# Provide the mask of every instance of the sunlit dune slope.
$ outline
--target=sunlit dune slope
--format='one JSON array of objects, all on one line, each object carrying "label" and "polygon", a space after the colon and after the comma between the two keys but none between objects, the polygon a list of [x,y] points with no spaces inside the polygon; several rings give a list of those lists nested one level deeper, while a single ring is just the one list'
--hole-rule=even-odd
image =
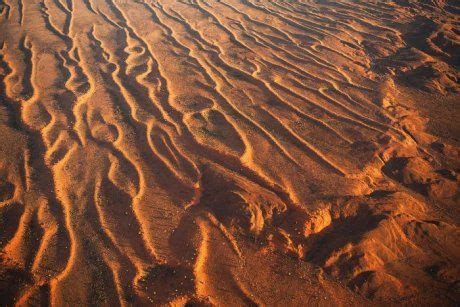
[{"label": "sunlit dune slope", "polygon": [[460,7],[458,1],[402,0],[376,1],[274,0],[2,0],[0,10],[0,304],[72,306],[206,305],[227,306],[368,305],[378,303],[433,304],[456,305],[460,303],[460,214],[459,207],[460,135]]}]

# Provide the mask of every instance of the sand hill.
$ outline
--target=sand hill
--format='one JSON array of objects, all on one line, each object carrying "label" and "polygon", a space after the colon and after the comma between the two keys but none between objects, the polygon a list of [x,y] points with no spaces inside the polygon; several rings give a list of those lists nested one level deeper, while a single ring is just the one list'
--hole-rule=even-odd
[{"label": "sand hill", "polygon": [[459,197],[460,147],[460,2],[453,0],[336,0],[0,0],[0,305],[107,306],[173,305],[178,306],[238,306],[255,305],[278,306],[409,304],[458,305],[460,301],[460,201]]}]

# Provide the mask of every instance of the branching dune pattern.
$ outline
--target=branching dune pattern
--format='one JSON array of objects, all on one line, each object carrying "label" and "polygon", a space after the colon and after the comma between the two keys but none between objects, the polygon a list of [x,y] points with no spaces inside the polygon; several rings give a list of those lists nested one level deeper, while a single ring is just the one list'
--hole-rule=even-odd
[{"label": "branching dune pattern", "polygon": [[0,0],[0,305],[110,306],[175,305],[223,306],[364,305],[380,302],[459,305],[460,301],[460,237],[459,226],[460,116],[460,5],[454,0],[392,0],[386,1],[336,0]]}]

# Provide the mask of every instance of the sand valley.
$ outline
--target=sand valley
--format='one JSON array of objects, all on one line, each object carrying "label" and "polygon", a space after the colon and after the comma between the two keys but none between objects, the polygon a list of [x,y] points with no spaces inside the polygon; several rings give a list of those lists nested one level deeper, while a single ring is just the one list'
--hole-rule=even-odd
[{"label": "sand valley", "polygon": [[394,304],[459,306],[460,302],[460,2],[451,0],[41,0],[0,0],[0,306],[369,306]]}]

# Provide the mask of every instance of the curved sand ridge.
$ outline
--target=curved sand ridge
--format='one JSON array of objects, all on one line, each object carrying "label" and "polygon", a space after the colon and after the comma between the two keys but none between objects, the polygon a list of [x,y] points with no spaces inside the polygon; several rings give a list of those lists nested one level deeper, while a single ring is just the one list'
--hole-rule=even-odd
[{"label": "curved sand ridge", "polygon": [[0,299],[2,304],[105,305],[218,305],[369,304],[371,300],[383,302],[459,304],[459,259],[459,133],[458,120],[460,6],[454,1],[370,1],[142,0],[4,0],[0,5],[0,260]]}]

